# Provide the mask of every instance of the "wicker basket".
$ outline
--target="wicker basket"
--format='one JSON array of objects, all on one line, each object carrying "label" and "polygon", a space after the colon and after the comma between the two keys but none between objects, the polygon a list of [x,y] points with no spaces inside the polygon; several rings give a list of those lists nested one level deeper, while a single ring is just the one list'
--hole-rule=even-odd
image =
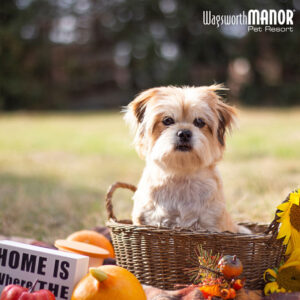
[{"label": "wicker basket", "polygon": [[138,278],[141,283],[154,286],[159,288],[173,290],[179,287],[175,285],[190,284],[189,277],[185,271],[188,268],[195,266],[195,250],[197,245],[201,244],[204,250],[211,250],[215,253],[237,255],[242,262],[244,267],[242,276],[246,278],[246,287],[250,289],[261,289],[263,286],[263,274],[266,269],[279,265],[281,258],[283,257],[284,249],[281,242],[276,239],[278,228],[278,224],[275,219],[269,226],[256,224],[243,223],[243,225],[252,230],[253,234],[235,234],[227,232],[217,233],[213,233],[205,231],[200,231],[178,230],[174,229],[132,225],[132,222],[128,220],[117,220],[114,214],[111,200],[114,192],[117,188],[124,188],[135,191],[136,187],[132,185],[118,182],[110,187],[106,197],[106,206],[109,220],[106,225],[110,228],[113,243],[116,255],[117,264],[129,270]]}]

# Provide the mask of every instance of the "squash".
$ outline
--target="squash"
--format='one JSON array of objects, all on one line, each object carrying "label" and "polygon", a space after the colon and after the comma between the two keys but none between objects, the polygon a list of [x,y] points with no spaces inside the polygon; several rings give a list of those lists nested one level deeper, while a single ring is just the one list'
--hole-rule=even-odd
[{"label": "squash", "polygon": [[90,268],[88,274],[80,280],[73,291],[72,295],[71,300],[114,300],[112,299],[121,300],[146,300],[146,296],[144,291],[140,283],[136,277],[131,273],[127,270],[121,267],[113,265],[104,265],[97,268]]},{"label": "squash", "polygon": [[66,240],[56,240],[54,245],[60,250],[63,251],[76,253],[90,257],[89,258],[89,267],[97,267],[103,264],[104,259],[109,257],[110,254],[109,251],[103,248],[90,244],[82,242]]},{"label": "squash", "polygon": [[92,230],[82,230],[73,233],[67,237],[67,240],[72,241],[82,242],[97,246],[105,249],[109,251],[110,255],[108,256],[115,259],[115,255],[113,247],[111,243],[104,235]]}]

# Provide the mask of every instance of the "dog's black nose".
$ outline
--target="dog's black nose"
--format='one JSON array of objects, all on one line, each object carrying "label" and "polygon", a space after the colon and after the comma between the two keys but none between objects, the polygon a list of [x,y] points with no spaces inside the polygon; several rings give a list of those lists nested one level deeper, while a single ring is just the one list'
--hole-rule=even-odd
[{"label": "dog's black nose", "polygon": [[192,135],[192,132],[190,130],[184,129],[183,130],[179,130],[177,133],[177,136],[181,139],[179,140],[183,142],[187,142],[191,139]]}]

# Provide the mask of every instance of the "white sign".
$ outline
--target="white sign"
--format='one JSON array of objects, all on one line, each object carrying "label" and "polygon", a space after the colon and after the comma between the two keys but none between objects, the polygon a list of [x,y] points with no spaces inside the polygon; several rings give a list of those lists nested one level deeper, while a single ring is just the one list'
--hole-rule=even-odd
[{"label": "white sign", "polygon": [[30,288],[36,279],[38,281],[34,290],[46,289],[50,290],[55,296],[57,300],[67,300],[71,298],[72,292],[76,284],[88,271],[88,265],[89,259],[87,256],[34,246],[11,241],[0,241],[0,294],[5,286],[11,284],[15,284]]}]

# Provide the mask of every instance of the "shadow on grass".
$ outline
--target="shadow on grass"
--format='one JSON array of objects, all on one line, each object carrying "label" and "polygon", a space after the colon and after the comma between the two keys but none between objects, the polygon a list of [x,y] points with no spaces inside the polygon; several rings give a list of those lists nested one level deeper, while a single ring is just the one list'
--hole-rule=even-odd
[{"label": "shadow on grass", "polygon": [[105,190],[96,190],[89,187],[81,186],[70,186],[61,182],[58,178],[43,176],[26,176],[9,173],[0,173],[0,234],[29,237],[45,241],[52,242],[57,238],[65,238],[69,234],[76,230],[92,228],[93,226],[104,224],[107,217],[104,208],[104,202]]}]

